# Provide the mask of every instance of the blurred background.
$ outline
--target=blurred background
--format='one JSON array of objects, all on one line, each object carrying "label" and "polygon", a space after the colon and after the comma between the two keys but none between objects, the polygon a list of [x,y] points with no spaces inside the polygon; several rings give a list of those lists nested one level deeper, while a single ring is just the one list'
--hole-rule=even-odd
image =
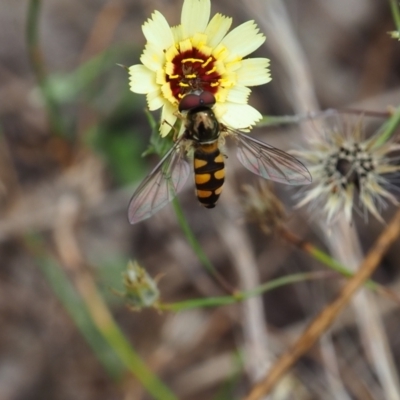
[{"label": "blurred background", "polygon": [[[127,71],[116,64],[137,65],[145,41],[140,27],[155,9],[163,13],[171,25],[179,24],[182,0],[63,0],[27,1],[1,0],[0,7],[0,400],[52,400],[151,399],[110,345],[108,327],[116,325],[149,368],[181,399],[242,399],[263,369],[244,357],[249,345],[261,356],[265,351],[265,337],[253,343],[252,328],[268,330],[268,364],[291,344],[312,317],[337,293],[340,277],[327,274],[324,279],[287,285],[263,295],[248,309],[241,304],[173,313],[147,309],[137,312],[126,306],[126,298],[115,293],[123,291],[122,274],[131,258],[137,260],[158,283],[162,301],[169,302],[223,295],[224,291],[209,277],[182,231],[170,205],[148,220],[132,227],[127,220],[127,206],[134,189],[157,162],[158,156],[141,157],[149,143],[151,128],[145,113],[145,97],[129,91]],[[285,18],[299,44],[296,55],[309,69],[316,100],[322,109],[349,106],[384,111],[400,101],[400,43],[386,34],[395,28],[388,1],[362,0],[289,0],[277,3],[286,8]],[[205,211],[196,200],[191,179],[179,197],[187,221],[210,261],[231,285],[247,289],[278,277],[299,272],[327,271],[325,267],[275,234],[268,236],[246,218],[243,182],[257,187],[259,179],[239,166],[231,148],[227,162],[227,183],[217,208]],[[386,399],[362,345],[351,309],[346,311],[337,321],[331,333],[330,350],[336,354],[332,369],[326,368],[319,345],[298,362],[275,399]],[[294,93],[307,82],[290,80],[279,53],[286,50],[285,36],[270,37],[263,27],[274,29],[270,21],[277,17],[255,13],[255,7],[226,0],[213,0],[212,11],[233,17],[233,27],[254,18],[268,39],[255,55],[271,58],[272,83],[254,89],[249,102],[265,115],[289,115],[301,111],[311,111]],[[326,248],[314,226],[315,217],[306,210],[294,210],[296,191],[275,184],[274,189],[287,211],[287,226],[300,237]],[[398,331],[400,316],[398,305],[376,295],[375,300],[395,363],[391,366],[396,375],[399,367],[400,347]],[[265,141],[285,150],[302,145],[302,133],[296,125],[285,128],[260,128],[254,133]],[[399,254],[394,245],[373,278],[395,291],[399,288]],[[363,249],[367,250],[384,227],[380,222],[355,217]],[[253,327],[244,320],[247,309],[263,316]],[[389,207],[382,215],[387,221],[395,210]]]}]

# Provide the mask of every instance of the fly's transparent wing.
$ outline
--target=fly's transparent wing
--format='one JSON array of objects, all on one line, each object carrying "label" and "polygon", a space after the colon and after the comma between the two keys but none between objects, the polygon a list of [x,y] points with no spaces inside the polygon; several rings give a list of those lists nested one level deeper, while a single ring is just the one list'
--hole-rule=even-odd
[{"label": "fly's transparent wing", "polygon": [[240,162],[249,170],[255,174],[267,179],[282,183],[293,185],[301,185],[310,183],[312,179],[310,174],[306,167],[296,158],[285,152],[256,139],[246,135],[239,131],[227,129],[228,133],[235,137],[238,143],[237,156]]},{"label": "fly's transparent wing", "polygon": [[130,223],[134,224],[150,217],[171,201],[183,187],[188,177],[190,170],[189,165],[185,158],[184,151],[178,146],[182,140],[179,140],[168,152],[151,172],[137,188],[130,201],[128,209],[128,218]]}]

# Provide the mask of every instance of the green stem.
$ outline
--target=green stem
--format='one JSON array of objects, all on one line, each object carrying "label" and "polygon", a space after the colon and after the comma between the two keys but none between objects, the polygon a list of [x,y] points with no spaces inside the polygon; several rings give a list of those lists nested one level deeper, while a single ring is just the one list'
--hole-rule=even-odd
[{"label": "green stem", "polygon": [[158,309],[168,311],[179,311],[202,307],[214,307],[228,305],[243,301],[249,298],[257,296],[266,292],[277,288],[283,286],[299,282],[303,282],[307,280],[325,279],[327,275],[326,272],[311,272],[309,273],[300,273],[282,277],[263,284],[254,289],[238,293],[236,295],[230,296],[211,297],[199,299],[193,299],[185,301],[168,304],[161,303],[157,307]]},{"label": "green stem", "polygon": [[118,356],[123,363],[129,370],[141,383],[154,398],[158,400],[178,400],[176,396],[161,382],[155,374],[153,374],[134,349],[119,328],[114,322],[105,326],[99,327],[99,329],[103,336]]},{"label": "green stem", "polygon": [[[350,270],[330,256],[321,250],[313,246],[313,247],[309,249],[308,253],[316,259],[327,266],[331,269],[339,273],[345,277],[350,278],[354,276],[354,273],[350,271]],[[380,289],[380,285],[371,280],[370,280],[365,283],[366,287],[372,290],[376,291]]]},{"label": "green stem", "polygon": [[399,5],[397,0],[390,0],[391,14],[392,12],[393,19],[395,23],[397,30],[400,31],[400,14]]},{"label": "green stem", "polygon": [[93,322],[87,309],[63,270],[50,258],[38,253],[37,244],[37,238],[28,238],[27,242],[30,252],[34,253],[34,257],[37,264],[48,283],[77,328],[109,375],[116,381],[119,381],[125,372],[125,368],[119,359],[110,349],[108,343],[100,333]]},{"label": "green stem", "polygon": [[[29,250],[33,254],[54,292],[68,312],[76,325],[102,363],[114,378],[120,376],[124,366],[138,379],[146,390],[157,400],[178,400],[176,396],[170,391],[146,365],[121,331],[101,297],[96,288],[96,292],[90,293],[91,305],[87,301],[87,296],[80,296],[74,288],[60,263],[48,255],[41,238],[36,236],[26,238],[25,242]],[[116,360],[110,357],[110,348],[113,350],[112,354],[117,356]]]},{"label": "green stem", "polygon": [[[280,231],[283,238],[289,242],[313,257],[334,271],[339,273],[345,277],[350,278],[354,276],[354,273],[345,266],[333,258],[328,254],[321,250],[311,243],[303,240],[294,234],[290,231],[282,227]],[[386,290],[382,286],[376,283],[369,279],[365,284],[366,287],[377,292],[383,293]]]},{"label": "green stem", "polygon": [[391,137],[398,127],[400,123],[400,107],[398,107],[391,117],[384,123],[380,131],[382,131],[376,135],[378,135],[378,137],[375,143],[375,146],[378,147],[382,145],[388,141]]},{"label": "green stem", "polygon": [[183,213],[183,211],[177,198],[175,198],[172,202],[173,207],[177,217],[178,222],[185,235],[188,242],[194,252],[200,261],[208,272],[224,289],[226,291],[231,294],[237,293],[237,290],[228,283],[218,272],[212,264],[203,250],[200,244],[195,237]]},{"label": "green stem", "polygon": [[62,119],[57,105],[52,96],[48,87],[43,57],[39,44],[39,18],[41,7],[41,0],[30,0],[29,4],[26,31],[28,50],[29,57],[41,91],[43,97],[46,105],[46,108],[50,124],[53,132],[59,135],[64,135],[64,131]]}]

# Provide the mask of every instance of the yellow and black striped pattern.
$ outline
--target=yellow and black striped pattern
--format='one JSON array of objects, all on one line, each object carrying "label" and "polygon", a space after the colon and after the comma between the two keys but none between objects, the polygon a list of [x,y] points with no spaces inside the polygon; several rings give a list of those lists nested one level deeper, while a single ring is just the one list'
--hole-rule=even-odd
[{"label": "yellow and black striped pattern", "polygon": [[196,189],[196,194],[200,203],[207,208],[214,208],[219,197],[222,191],[222,187],[224,182],[225,172],[224,158],[218,147],[218,141],[208,144],[201,144],[195,149],[194,156],[194,170]]}]

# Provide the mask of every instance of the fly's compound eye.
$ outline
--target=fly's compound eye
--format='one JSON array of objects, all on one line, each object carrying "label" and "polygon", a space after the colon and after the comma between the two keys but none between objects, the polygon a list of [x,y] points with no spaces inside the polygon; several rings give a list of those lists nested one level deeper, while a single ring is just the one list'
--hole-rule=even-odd
[{"label": "fly's compound eye", "polygon": [[200,97],[200,101],[201,105],[209,107],[212,107],[216,102],[216,100],[213,94],[205,91],[201,93],[199,97]]},{"label": "fly's compound eye", "polygon": [[204,91],[199,94],[191,93],[187,94],[179,103],[179,110],[180,112],[184,111],[188,111],[201,106],[210,107],[210,108],[214,105],[216,101],[214,95],[209,92]]}]

